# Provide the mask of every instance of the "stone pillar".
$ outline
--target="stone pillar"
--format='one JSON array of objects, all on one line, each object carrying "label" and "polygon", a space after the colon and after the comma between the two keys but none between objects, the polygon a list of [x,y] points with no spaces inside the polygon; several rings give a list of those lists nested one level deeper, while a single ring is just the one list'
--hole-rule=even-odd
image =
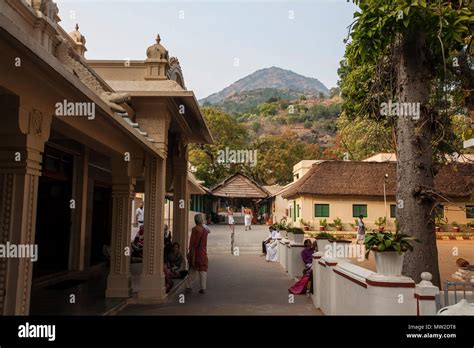
[{"label": "stone pillar", "polygon": [[[38,185],[45,142],[49,136],[51,121],[51,113],[40,111],[25,105],[20,106],[18,97],[13,95],[0,95],[0,108],[2,112],[2,126],[0,130],[0,136],[2,140],[0,147],[0,244],[34,245],[37,207]],[[0,258],[0,314],[7,315],[29,315],[29,310],[33,265],[32,258]]]},{"label": "stone pillar", "polygon": [[88,198],[89,188],[89,149],[84,147],[80,156],[75,156],[74,167],[74,181],[73,198],[75,201],[75,209],[72,222],[72,231],[70,244],[71,256],[69,268],[75,270],[83,271],[85,267],[86,248],[91,246],[86,244],[87,214],[87,206],[90,202]]},{"label": "stone pillar", "polygon": [[439,296],[440,292],[439,288],[431,283],[432,275],[428,272],[423,272],[421,275],[421,279],[420,283],[416,284],[415,289],[415,297],[417,304],[417,315],[436,315],[437,310],[436,305],[436,296]]},{"label": "stone pillar", "polygon": [[145,162],[145,198],[144,209],[145,207],[143,266],[140,278],[140,287],[138,293],[139,302],[150,302],[159,303],[164,301],[166,297],[165,284],[165,279],[163,271],[164,231],[165,182],[166,170],[166,160],[153,155],[147,155]]},{"label": "stone pillar", "polygon": [[188,242],[188,226],[189,204],[189,198],[187,186],[187,167],[188,163],[187,158],[187,146],[180,141],[175,144],[175,150],[173,153],[173,224],[173,241],[179,243],[183,252],[187,252]]},{"label": "stone pillar", "polygon": [[129,164],[121,158],[112,158],[112,197],[113,201],[112,212],[111,260],[110,261],[110,273],[107,280],[107,284],[106,297],[129,297],[131,293],[130,248],[131,209],[134,192],[134,187],[136,182],[135,178],[130,175],[129,168]]}]

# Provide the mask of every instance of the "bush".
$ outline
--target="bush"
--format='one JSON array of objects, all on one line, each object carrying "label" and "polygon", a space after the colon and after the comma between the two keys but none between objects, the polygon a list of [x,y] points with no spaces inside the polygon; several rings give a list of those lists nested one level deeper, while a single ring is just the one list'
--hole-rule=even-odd
[{"label": "bush", "polygon": [[304,234],[305,232],[304,233],[303,229],[296,227],[292,227],[287,229],[287,232],[290,232],[296,234]]}]

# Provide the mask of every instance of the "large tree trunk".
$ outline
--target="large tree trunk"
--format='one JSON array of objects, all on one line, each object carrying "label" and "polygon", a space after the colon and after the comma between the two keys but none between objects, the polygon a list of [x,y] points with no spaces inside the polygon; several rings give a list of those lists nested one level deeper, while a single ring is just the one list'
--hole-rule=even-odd
[{"label": "large tree trunk", "polygon": [[423,32],[413,32],[397,39],[398,44],[395,54],[396,69],[398,82],[397,87],[398,103],[420,103],[420,111],[419,118],[399,115],[397,121],[397,202],[399,202],[397,210],[397,221],[401,233],[407,233],[419,239],[421,243],[414,242],[414,251],[405,253],[403,274],[412,278],[418,283],[422,272],[430,272],[433,276],[433,283],[439,286],[440,282],[434,218],[432,209],[435,202],[428,190],[434,186],[434,181],[432,165],[432,136],[428,100],[430,88],[429,82],[430,76],[426,58],[426,39]]}]

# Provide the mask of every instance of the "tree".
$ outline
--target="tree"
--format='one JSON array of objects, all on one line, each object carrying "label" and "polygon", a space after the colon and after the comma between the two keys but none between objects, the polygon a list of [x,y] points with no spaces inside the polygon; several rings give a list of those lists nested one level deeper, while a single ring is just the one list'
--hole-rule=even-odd
[{"label": "tree", "polygon": [[250,176],[257,181],[269,185],[277,184],[284,185],[293,180],[293,166],[300,161],[306,159],[316,159],[321,158],[322,152],[318,144],[308,144],[298,139],[296,134],[292,132],[287,132],[279,136],[275,136],[269,135],[256,140],[253,146],[258,152],[258,158],[256,166],[251,168]]},{"label": "tree", "polygon": [[340,88],[338,87],[334,87],[329,90],[329,97],[332,98],[338,96],[340,96]]},{"label": "tree", "polygon": [[394,152],[395,148],[393,143],[392,132],[393,128],[390,127],[381,122],[365,117],[357,117],[353,119],[348,118],[344,112],[337,120],[337,125],[339,137],[336,154],[341,158],[345,157],[351,160],[362,160],[377,153],[384,152]]},{"label": "tree", "polygon": [[[404,260],[404,274],[419,282],[421,272],[427,271],[433,274],[433,282],[439,286],[440,282],[433,212],[437,204],[437,194],[434,188],[435,165],[433,151],[445,151],[453,145],[448,134],[438,139],[437,134],[445,132],[452,133],[449,114],[450,102],[455,99],[447,97],[459,91],[459,86],[467,86],[458,79],[458,83],[448,84],[457,77],[448,75],[447,63],[462,54],[468,54],[472,39],[474,17],[471,0],[454,1],[354,0],[361,10],[355,13],[356,20],[353,24],[350,35],[352,40],[346,50],[346,60],[341,68],[343,97],[348,99],[347,110],[358,110],[361,115],[381,119],[381,101],[387,102],[387,96],[399,105],[418,107],[419,112],[389,115],[395,124],[396,146],[398,163],[397,168],[397,222],[401,232],[410,233],[421,241],[412,252],[407,253]],[[466,70],[472,74],[472,66]]]},{"label": "tree", "polygon": [[226,177],[236,172],[244,170],[245,164],[227,164],[218,162],[219,150],[223,150],[227,147],[231,150],[240,150],[249,149],[249,137],[245,128],[229,115],[225,113],[212,108],[201,108],[203,114],[214,140],[214,144],[199,145],[191,144],[189,155],[189,160],[192,165],[196,167],[196,175],[200,180],[204,180],[206,186],[210,187],[222,180]]}]

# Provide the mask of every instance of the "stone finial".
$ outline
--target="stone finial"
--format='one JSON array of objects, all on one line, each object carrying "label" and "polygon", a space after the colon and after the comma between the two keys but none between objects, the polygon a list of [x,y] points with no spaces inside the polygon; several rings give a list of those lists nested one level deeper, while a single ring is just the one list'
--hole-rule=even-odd
[{"label": "stone finial", "polygon": [[422,272],[421,275],[421,279],[422,279],[419,284],[419,285],[423,287],[424,286],[433,286],[432,281],[431,283],[432,278],[433,278],[431,273],[427,272]]},{"label": "stone finial", "polygon": [[145,80],[164,80],[168,79],[167,72],[169,68],[169,58],[168,51],[160,44],[161,40],[159,33],[156,38],[156,43],[148,48],[146,52],[147,58],[145,61],[146,71]]},{"label": "stone finial", "polygon": [[80,56],[84,56],[84,55],[87,50],[85,46],[86,42],[86,40],[84,36],[79,30],[79,26],[76,22],[75,31],[69,33],[69,36],[73,39],[75,46],[74,44],[74,49]]},{"label": "stone finial", "polygon": [[163,59],[168,61],[168,52],[165,47],[160,44],[161,40],[161,38],[159,34],[158,34],[156,38],[156,43],[148,48],[146,52],[148,60],[149,59]]}]

